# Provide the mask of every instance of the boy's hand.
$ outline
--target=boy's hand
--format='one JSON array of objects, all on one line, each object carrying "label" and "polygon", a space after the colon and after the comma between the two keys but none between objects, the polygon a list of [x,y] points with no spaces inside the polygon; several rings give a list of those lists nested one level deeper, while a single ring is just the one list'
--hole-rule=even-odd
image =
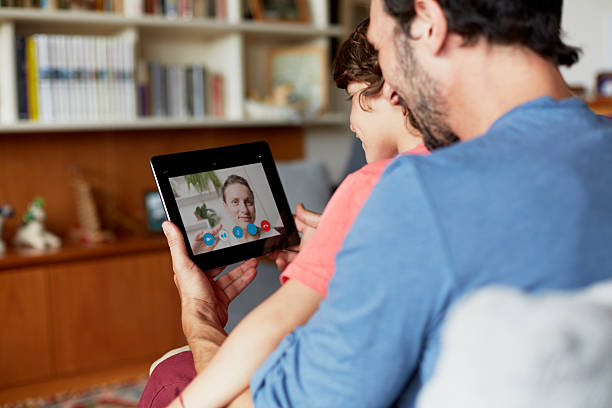
[{"label": "boy's hand", "polygon": [[302,234],[299,249],[301,250],[310,240],[316,231],[322,215],[308,210],[304,207],[302,203],[299,203],[296,207],[296,213],[294,217],[295,221],[298,231]]},{"label": "boy's hand", "polygon": [[310,240],[316,231],[320,220],[321,214],[306,210],[302,203],[299,203],[296,207],[296,213],[294,217],[297,229],[301,234],[301,239],[299,247],[293,247],[286,250],[275,252],[269,255],[275,262],[278,268],[281,272],[291,263],[298,253]]}]

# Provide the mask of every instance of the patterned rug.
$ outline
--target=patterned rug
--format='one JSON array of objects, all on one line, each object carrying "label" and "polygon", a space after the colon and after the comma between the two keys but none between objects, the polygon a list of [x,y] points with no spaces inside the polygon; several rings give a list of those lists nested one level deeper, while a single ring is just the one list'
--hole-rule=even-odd
[{"label": "patterned rug", "polygon": [[85,408],[128,407],[136,407],[139,399],[144,389],[148,376],[137,380],[100,386],[85,391],[64,393],[59,394],[46,398],[27,399],[19,402],[1,405],[4,408],[18,408],[41,407],[66,408]]}]

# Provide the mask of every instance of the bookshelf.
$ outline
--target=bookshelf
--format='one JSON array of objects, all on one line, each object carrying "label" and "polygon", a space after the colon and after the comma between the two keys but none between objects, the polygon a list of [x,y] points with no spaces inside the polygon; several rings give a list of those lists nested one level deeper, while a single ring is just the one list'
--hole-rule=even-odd
[{"label": "bookshelf", "polygon": [[[328,1],[309,0],[310,23],[263,22],[245,19],[241,0],[227,0],[226,18],[172,18],[156,15],[128,16],[116,13],[75,10],[48,10],[7,7],[0,8],[0,133],[14,133],[122,129],[240,127],[345,125],[346,114],[332,111],[322,115],[301,120],[252,119],[245,113],[244,104],[250,88],[265,94],[266,53],[271,47],[301,45],[318,45],[329,51],[331,39],[341,37],[343,31],[340,26],[328,24]],[[194,117],[182,114],[177,117],[156,117],[142,116],[135,112],[129,112],[129,117],[62,118],[55,117],[51,120],[20,120],[16,39],[34,34],[46,34],[52,36],[98,36],[112,38],[130,38],[134,45],[135,65],[140,61],[183,66],[199,64],[212,73],[218,73],[223,79],[221,102],[223,114]],[[131,75],[136,76],[138,70],[136,65]],[[131,90],[137,92],[133,83]]]}]

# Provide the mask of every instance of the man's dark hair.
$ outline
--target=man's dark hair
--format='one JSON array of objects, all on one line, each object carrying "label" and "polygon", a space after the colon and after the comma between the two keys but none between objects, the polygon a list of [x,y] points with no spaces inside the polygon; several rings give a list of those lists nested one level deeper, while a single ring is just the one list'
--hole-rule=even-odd
[{"label": "man's dark hair", "polygon": [[[580,49],[566,45],[561,39],[561,24],[562,0],[437,0],[447,18],[449,31],[460,35],[465,39],[464,45],[472,44],[482,37],[493,44],[508,45],[523,45],[556,64],[570,66],[579,60]],[[386,10],[389,14],[397,19],[403,32],[409,36],[411,23],[415,15],[414,0],[384,0]]]}]

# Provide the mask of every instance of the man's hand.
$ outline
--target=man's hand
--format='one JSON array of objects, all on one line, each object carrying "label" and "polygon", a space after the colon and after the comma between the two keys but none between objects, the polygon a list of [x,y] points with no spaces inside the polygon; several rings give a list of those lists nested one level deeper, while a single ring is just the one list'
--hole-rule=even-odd
[{"label": "man's hand", "polygon": [[299,247],[294,247],[287,250],[275,252],[269,256],[274,259],[277,266],[280,271],[283,271],[288,265],[296,257],[298,252],[308,243],[316,231],[320,220],[321,214],[306,210],[302,203],[299,203],[296,207],[296,213],[294,217],[297,229],[302,234]]},{"label": "man's hand", "polygon": [[224,328],[228,318],[228,304],[249,285],[256,276],[257,259],[248,260],[216,280],[213,279],[223,272],[224,267],[214,269],[205,273],[192,262],[187,253],[182,234],[178,228],[170,222],[164,222],[163,227],[170,248],[174,273],[174,279],[181,299],[183,331],[194,355],[197,370],[203,368],[212,355],[204,349],[213,345],[217,346],[221,344],[226,336]]}]

